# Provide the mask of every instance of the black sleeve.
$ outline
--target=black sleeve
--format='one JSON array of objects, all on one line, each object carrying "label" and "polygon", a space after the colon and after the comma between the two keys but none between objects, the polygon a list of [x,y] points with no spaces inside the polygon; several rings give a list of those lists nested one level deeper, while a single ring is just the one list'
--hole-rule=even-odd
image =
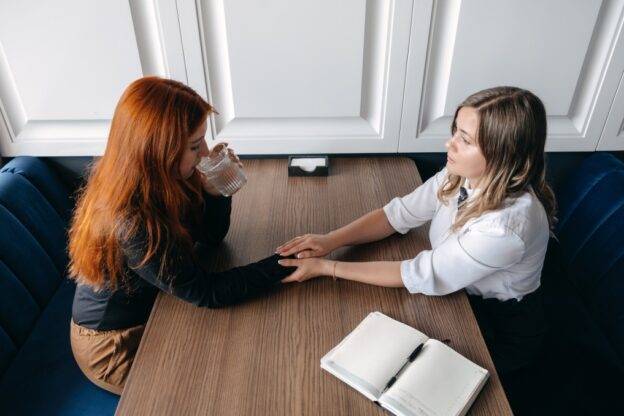
[{"label": "black sleeve", "polygon": [[154,256],[148,263],[141,267],[137,267],[141,262],[145,254],[145,239],[138,237],[124,247],[124,251],[129,267],[141,278],[163,291],[196,305],[214,308],[226,306],[234,304],[261,293],[280,284],[280,280],[292,273],[297,268],[291,267],[282,267],[276,262],[282,257],[274,255],[254,263],[220,272],[210,272],[205,270],[194,258],[190,253],[178,255],[163,272],[162,279],[160,275],[160,256]]},{"label": "black sleeve", "polygon": [[208,195],[204,191],[204,210],[201,216],[200,232],[196,239],[211,248],[215,247],[220,244],[225,237],[230,227],[231,205],[232,197],[216,197]]}]

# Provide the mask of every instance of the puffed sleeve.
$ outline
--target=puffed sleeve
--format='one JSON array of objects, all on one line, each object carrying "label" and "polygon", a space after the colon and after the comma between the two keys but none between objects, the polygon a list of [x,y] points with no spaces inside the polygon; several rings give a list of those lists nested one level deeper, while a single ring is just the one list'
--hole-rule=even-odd
[{"label": "puffed sleeve", "polygon": [[429,179],[423,184],[407,195],[402,197],[397,197],[392,200],[383,208],[390,225],[398,232],[402,234],[406,233],[411,229],[419,226],[432,219],[437,209],[439,202],[437,198],[437,192],[444,180],[446,173],[446,168]]},{"label": "puffed sleeve", "polygon": [[401,265],[401,276],[405,286],[412,293],[422,293],[428,295],[445,295],[467,287],[498,270],[508,268],[522,259],[526,249],[525,244],[519,236],[506,227],[485,221],[480,223],[475,223],[462,232],[450,234],[448,238],[439,246],[434,249],[420,252],[414,259],[403,261]]}]

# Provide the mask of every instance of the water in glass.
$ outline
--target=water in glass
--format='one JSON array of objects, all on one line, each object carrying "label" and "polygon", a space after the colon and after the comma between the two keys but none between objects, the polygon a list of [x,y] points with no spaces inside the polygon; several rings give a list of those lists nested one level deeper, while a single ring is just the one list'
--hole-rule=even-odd
[{"label": "water in glass", "polygon": [[207,178],[219,191],[223,196],[230,196],[247,183],[247,179],[240,166],[229,157],[227,147],[224,146],[222,150],[216,154],[209,157],[204,157],[197,166],[198,170],[205,174]]}]

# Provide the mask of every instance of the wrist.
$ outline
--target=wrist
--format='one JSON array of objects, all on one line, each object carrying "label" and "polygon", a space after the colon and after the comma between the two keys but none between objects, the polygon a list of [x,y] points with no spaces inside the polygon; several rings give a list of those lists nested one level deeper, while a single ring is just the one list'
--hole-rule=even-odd
[{"label": "wrist", "polygon": [[326,276],[333,277],[334,270],[334,266],[336,262],[337,261],[331,260],[321,260],[323,263],[321,269],[321,273],[319,274]]},{"label": "wrist", "polygon": [[326,234],[327,238],[327,242],[328,252],[331,252],[336,249],[342,246],[338,232],[335,230]]}]

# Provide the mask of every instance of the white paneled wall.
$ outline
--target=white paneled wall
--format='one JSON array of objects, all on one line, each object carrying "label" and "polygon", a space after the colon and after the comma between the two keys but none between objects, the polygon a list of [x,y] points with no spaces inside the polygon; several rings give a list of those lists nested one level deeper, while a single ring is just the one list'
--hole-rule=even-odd
[{"label": "white paneled wall", "polygon": [[129,4],[125,2],[62,0],[51,2],[32,0],[15,1],[1,0],[0,5],[0,108],[5,126],[0,143],[0,150],[4,155],[31,154],[41,155],[92,154],[102,150],[111,117],[121,89],[129,82],[142,74]]},{"label": "white paneled wall", "polygon": [[[609,111],[609,116],[603,130],[598,143],[597,150],[624,150],[624,71],[619,70],[620,77],[619,82],[613,103]],[[624,64],[624,45],[620,43],[619,48],[614,51],[612,59],[615,67],[623,68]],[[620,31],[622,29],[620,24]]]},{"label": "white paneled wall", "polygon": [[[558,0],[493,1],[485,0],[435,2],[426,60],[421,54],[411,53],[408,65],[400,144],[400,152],[429,151],[443,151],[443,145],[449,134],[449,128],[456,106],[472,92],[495,85],[514,85],[532,90],[543,100],[548,114],[549,134],[547,150],[568,151],[595,150],[606,120],[624,64],[621,58],[613,60],[615,52],[624,48],[624,41],[621,36],[624,7],[623,1],[584,0],[580,1]],[[426,36],[418,26],[412,25],[411,45]]]},{"label": "white paneled wall", "polygon": [[505,84],[529,88],[543,99],[549,115],[548,151],[624,150],[624,88],[621,84],[624,67],[624,0],[299,0],[55,0],[0,0],[0,152],[5,155],[101,155],[115,104],[127,84],[140,76],[153,74],[173,78],[189,84],[216,107],[220,114],[211,118],[211,141],[227,141],[242,154],[345,153],[381,153],[443,151],[454,109],[469,94],[483,88]]},{"label": "white paneled wall", "polygon": [[[398,144],[403,89],[408,48],[411,9],[410,2],[369,1],[353,0],[336,2],[332,0],[294,2],[287,0],[252,2],[245,0],[216,0],[199,2],[200,41],[205,59],[188,63],[192,73],[204,73],[210,101],[221,113],[213,119],[213,138],[218,141],[228,141],[242,154],[371,152],[395,152]],[[197,19],[189,13],[188,20],[181,20],[182,27],[191,24]],[[193,0],[180,0],[179,3],[191,3]]]},{"label": "white paneled wall", "polygon": [[[624,75],[622,75],[619,81],[616,95],[609,113],[609,115],[600,139],[597,149],[603,151],[624,150]],[[614,54],[614,59],[624,60],[624,48],[620,47]]]}]

